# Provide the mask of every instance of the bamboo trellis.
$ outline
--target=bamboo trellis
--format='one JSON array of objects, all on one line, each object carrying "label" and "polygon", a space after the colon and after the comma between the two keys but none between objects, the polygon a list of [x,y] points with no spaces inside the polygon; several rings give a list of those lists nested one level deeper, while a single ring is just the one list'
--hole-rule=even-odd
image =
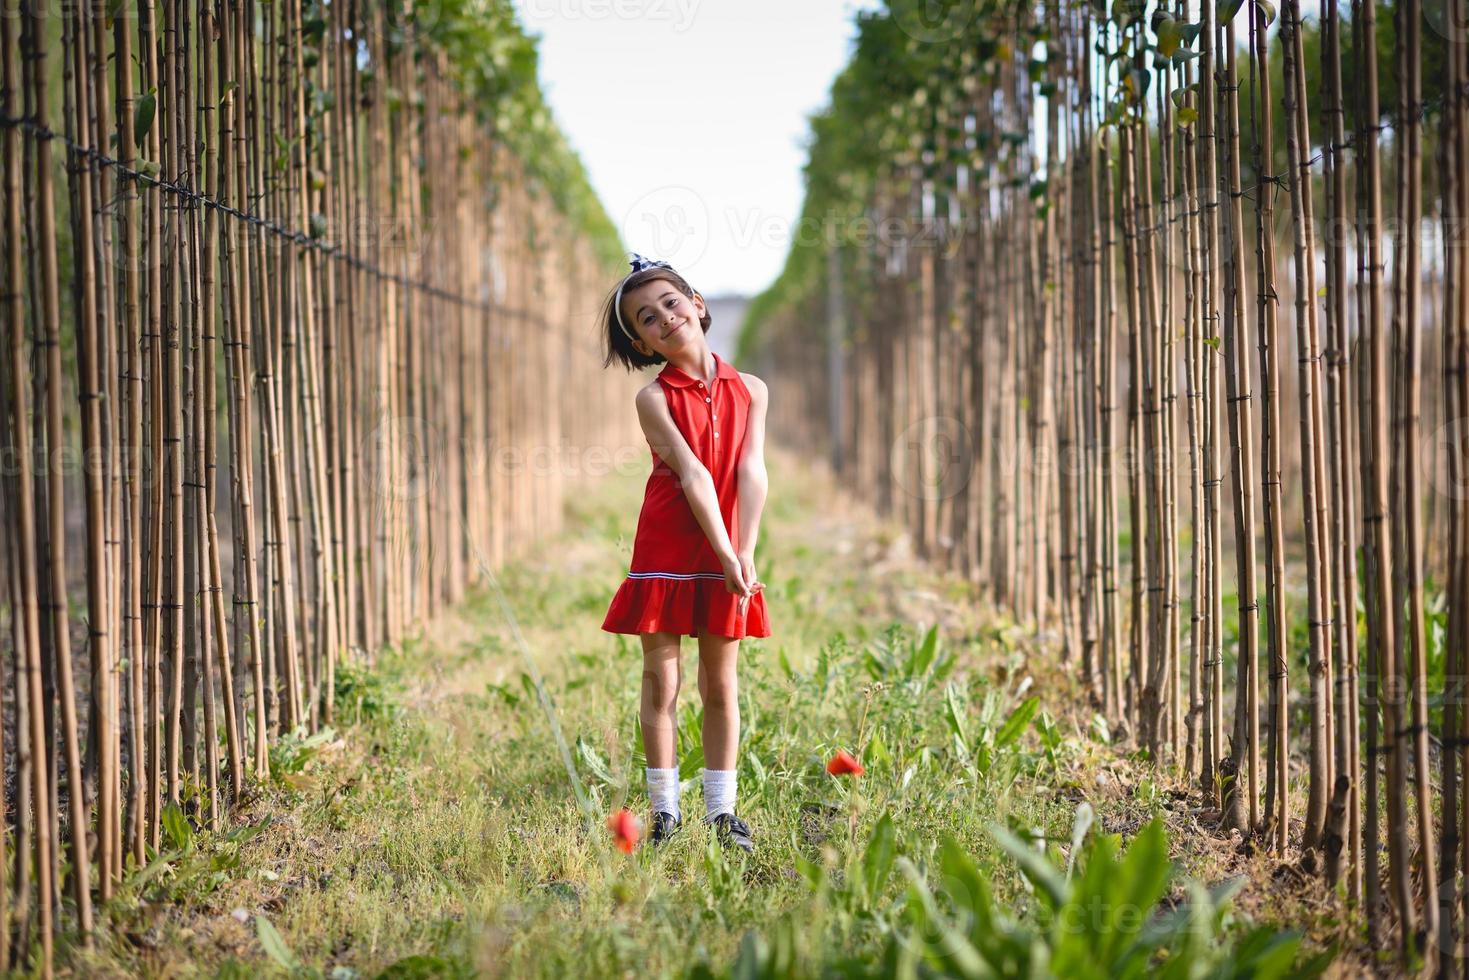
[{"label": "bamboo trellis", "polygon": [[[1466,300],[1466,50],[1461,1],[1432,16],[1416,0],[1325,2],[1317,20],[1303,21],[1300,1],[1213,0],[996,6],[953,0],[923,9],[895,0],[863,21],[854,62],[815,145],[805,222],[861,229],[805,257],[798,246],[769,301],[762,297],[747,350],[771,386],[778,436],[832,461],[849,484],[907,524],[918,551],[968,576],[985,600],[1055,637],[1113,729],[1193,785],[1221,837],[1233,830],[1336,884],[1376,942],[1391,923],[1405,958],[1462,975],[1469,873],[1469,713],[1464,707],[1469,576],[1465,512]],[[1393,16],[1395,105],[1379,106],[1378,36],[1385,8]]]},{"label": "bamboo trellis", "polygon": [[62,5],[6,0],[3,10],[4,294],[0,413],[5,461],[0,506],[4,545],[4,723],[0,728],[6,783],[0,876],[0,969],[29,964],[50,974],[57,934],[101,927],[93,907],[158,850],[169,807],[209,828],[227,824],[232,804],[268,775],[273,741],[334,723],[335,673],[343,660],[394,644],[485,579],[483,572],[557,527],[571,468],[528,465],[535,451],[623,445],[629,434],[599,364],[592,310],[610,271],[607,242],[557,204],[549,184],[515,151],[442,46],[419,34],[411,3],[146,0]]}]

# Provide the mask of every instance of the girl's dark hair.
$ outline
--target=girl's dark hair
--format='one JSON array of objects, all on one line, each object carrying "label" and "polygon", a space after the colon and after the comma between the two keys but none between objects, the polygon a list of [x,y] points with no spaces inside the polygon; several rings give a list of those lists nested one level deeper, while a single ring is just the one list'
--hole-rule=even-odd
[{"label": "girl's dark hair", "polygon": [[[605,354],[603,368],[611,366],[614,362],[622,364],[629,372],[662,363],[667,359],[660,355],[647,356],[637,351],[619,323],[614,305],[618,292],[615,286],[604,303],[600,322],[603,335]],[[666,268],[652,267],[630,274],[622,288],[623,297],[645,283],[660,279],[668,282],[691,300],[696,293],[682,276]],[[708,312],[706,300],[706,312],[700,319],[700,324],[706,336],[712,324],[712,315]]]}]

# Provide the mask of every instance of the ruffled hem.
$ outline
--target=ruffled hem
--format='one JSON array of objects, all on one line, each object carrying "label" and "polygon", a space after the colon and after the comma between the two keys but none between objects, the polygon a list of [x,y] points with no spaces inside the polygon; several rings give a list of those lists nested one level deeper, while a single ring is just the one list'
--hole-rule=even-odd
[{"label": "ruffled hem", "polygon": [[734,638],[767,637],[771,635],[763,593],[757,593],[749,602],[744,617],[739,614],[739,597],[729,592],[723,580],[707,579],[678,580],[674,579],[640,579],[626,578],[615,594],[601,628],[605,632],[628,634],[670,632],[693,637],[700,632]]}]

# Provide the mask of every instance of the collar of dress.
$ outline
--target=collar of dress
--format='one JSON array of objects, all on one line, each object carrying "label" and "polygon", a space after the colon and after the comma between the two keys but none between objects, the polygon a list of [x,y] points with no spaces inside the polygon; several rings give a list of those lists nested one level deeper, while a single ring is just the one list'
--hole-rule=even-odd
[{"label": "collar of dress", "polygon": [[[700,380],[691,376],[669,361],[661,371],[659,376],[669,383],[677,387],[688,387],[694,385]],[[738,375],[738,371],[715,353],[710,352],[716,363],[716,379],[732,379]]]}]

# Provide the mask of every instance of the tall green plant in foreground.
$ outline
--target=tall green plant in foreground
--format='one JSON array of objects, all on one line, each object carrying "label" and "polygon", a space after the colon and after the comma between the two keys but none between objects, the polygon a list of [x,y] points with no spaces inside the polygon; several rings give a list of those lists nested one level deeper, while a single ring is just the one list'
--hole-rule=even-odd
[{"label": "tall green plant in foreground", "polygon": [[[997,898],[993,878],[954,837],[944,834],[933,859],[921,863],[897,855],[890,819],[879,821],[857,866],[841,876],[811,875],[817,911],[812,917],[784,920],[767,935],[746,934],[736,962],[721,975],[700,964],[689,977],[788,978],[814,976],[1149,978],[1307,978],[1320,975],[1335,956],[1334,949],[1304,959],[1299,933],[1240,923],[1231,910],[1231,898],[1244,881],[1237,877],[1210,888],[1185,878],[1181,902],[1172,900],[1176,875],[1162,821],[1154,818],[1123,851],[1117,834],[1088,835],[1094,818],[1089,804],[1079,808],[1067,853],[1054,844],[1046,848],[995,825],[990,832],[1021,874],[1029,901],[1014,903]],[[812,958],[807,952],[812,920],[824,920],[841,929],[876,928],[889,934],[882,956],[875,961]],[[908,880],[905,893],[885,911],[872,907],[895,870]]]}]

